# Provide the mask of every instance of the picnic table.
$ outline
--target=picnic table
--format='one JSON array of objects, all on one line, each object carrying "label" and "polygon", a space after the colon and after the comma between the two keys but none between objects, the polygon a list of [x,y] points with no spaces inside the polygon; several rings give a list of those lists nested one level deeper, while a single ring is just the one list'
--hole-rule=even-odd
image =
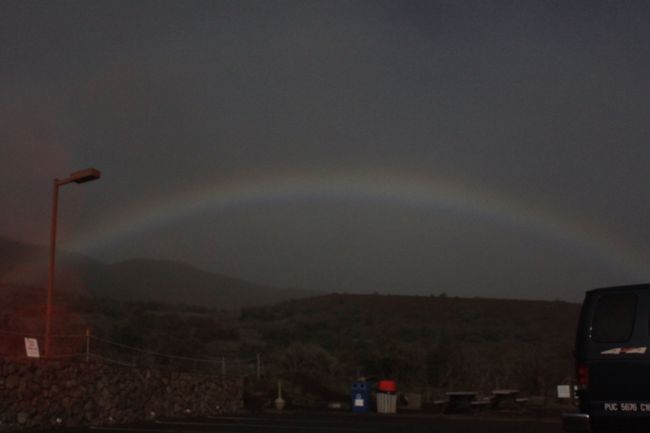
[{"label": "picnic table", "polygon": [[484,397],[480,399],[476,399],[472,401],[471,402],[472,411],[481,411],[492,407],[492,401],[493,397],[491,396],[489,397]]},{"label": "picnic table", "polygon": [[467,412],[471,411],[471,404],[478,394],[478,392],[470,391],[454,391],[450,392],[446,392],[446,396],[448,397],[449,401],[447,409],[447,412],[450,413]]},{"label": "picnic table", "polygon": [[510,402],[515,403],[517,397],[520,391],[516,389],[497,389],[492,391],[492,409],[498,409],[501,404],[505,402]]}]

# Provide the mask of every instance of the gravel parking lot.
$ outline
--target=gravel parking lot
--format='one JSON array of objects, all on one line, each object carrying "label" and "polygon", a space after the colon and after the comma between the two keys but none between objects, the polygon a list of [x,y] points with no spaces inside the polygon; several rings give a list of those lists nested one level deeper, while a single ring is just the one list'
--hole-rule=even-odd
[{"label": "gravel parking lot", "polygon": [[204,433],[208,432],[223,433],[362,433],[542,433],[558,433],[562,431],[559,419],[527,419],[523,418],[511,419],[504,417],[499,418],[457,417],[398,415],[324,413],[303,414],[274,415],[223,417],[212,419],[176,421],[162,421],[140,425],[98,427],[74,431],[92,433]]}]

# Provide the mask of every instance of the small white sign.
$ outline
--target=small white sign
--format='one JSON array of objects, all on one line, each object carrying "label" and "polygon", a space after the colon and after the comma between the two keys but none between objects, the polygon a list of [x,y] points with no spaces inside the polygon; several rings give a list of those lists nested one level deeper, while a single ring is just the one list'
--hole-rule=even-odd
[{"label": "small white sign", "polygon": [[40,358],[40,353],[38,344],[38,340],[34,338],[27,338],[27,337],[23,340],[25,340],[25,346],[27,357],[34,358]]},{"label": "small white sign", "polygon": [[570,385],[558,385],[557,388],[557,395],[559,399],[567,399],[571,398],[571,392]]},{"label": "small white sign", "polygon": [[354,406],[357,407],[363,407],[364,405],[364,400],[360,394],[358,393],[357,393],[354,400]]}]

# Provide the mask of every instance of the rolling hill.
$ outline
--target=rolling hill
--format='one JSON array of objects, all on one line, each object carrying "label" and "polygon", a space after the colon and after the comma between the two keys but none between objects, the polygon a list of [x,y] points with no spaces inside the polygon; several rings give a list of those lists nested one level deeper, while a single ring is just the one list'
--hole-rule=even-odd
[{"label": "rolling hill", "polygon": [[[63,279],[79,285],[78,290],[59,291],[54,324],[55,334],[82,335],[87,327],[96,336],[126,345],[124,350],[93,340],[93,354],[122,362],[150,363],[165,362],[165,357],[152,358],[127,347],[184,357],[222,359],[255,359],[255,354],[262,354],[265,371],[270,379],[279,377],[293,381],[304,377],[343,392],[355,377],[391,377],[398,380],[402,388],[439,396],[449,390],[478,390],[486,392],[499,387],[516,388],[529,395],[553,395],[556,385],[567,381],[573,373],[572,347],[580,305],[566,302],[420,296],[333,294],[299,298],[309,292],[298,292],[294,299],[272,303],[292,293],[202,271],[185,264],[139,259],[109,265],[77,258],[77,270]],[[0,312],[0,328],[14,333],[4,336],[5,349],[20,351],[22,347],[13,335],[42,334],[43,286],[14,289],[5,284]],[[58,350],[83,351],[83,340],[78,340],[75,347],[57,346]],[[17,266],[10,267],[5,260],[3,277],[16,275]],[[18,243],[23,258],[29,256],[30,248]],[[226,306],[247,306],[238,311],[225,311]],[[227,368],[245,368],[248,364],[236,362]]]},{"label": "rolling hill", "polygon": [[[135,259],[109,264],[104,263],[82,255],[61,251],[57,252],[57,267],[56,286],[58,290],[64,290],[101,297],[130,301],[146,301],[200,305],[213,308],[230,309],[272,303],[295,298],[313,296],[316,292],[301,289],[272,287],[202,270],[182,262],[146,259]],[[16,287],[45,287],[47,279],[47,247],[31,245],[0,237],[0,285]]]}]

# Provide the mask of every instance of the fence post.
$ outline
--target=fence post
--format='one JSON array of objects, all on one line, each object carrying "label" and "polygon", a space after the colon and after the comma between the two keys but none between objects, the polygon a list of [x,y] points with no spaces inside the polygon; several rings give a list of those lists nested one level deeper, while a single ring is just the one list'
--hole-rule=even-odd
[{"label": "fence post", "polygon": [[90,354],[90,339],[91,333],[90,328],[87,328],[86,331],[85,335],[86,339],[86,362],[89,362]]}]

